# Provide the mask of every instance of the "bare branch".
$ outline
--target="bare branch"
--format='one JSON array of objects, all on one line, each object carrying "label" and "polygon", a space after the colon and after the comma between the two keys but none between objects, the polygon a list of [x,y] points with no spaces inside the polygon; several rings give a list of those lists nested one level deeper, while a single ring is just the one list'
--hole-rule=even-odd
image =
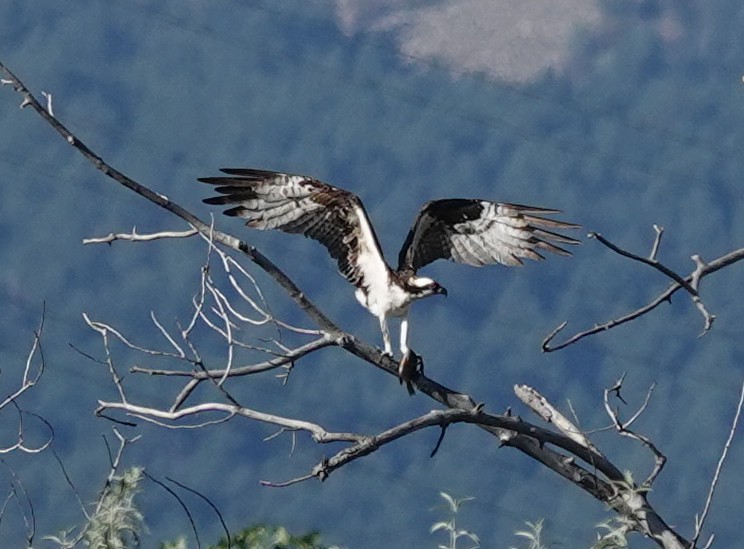
[{"label": "bare branch", "polygon": [[[615,466],[568,437],[524,422],[518,418],[484,414],[470,396],[452,390],[424,376],[422,372],[415,372],[411,380],[418,390],[453,410],[434,412],[433,418],[412,420],[433,422],[420,427],[457,421],[474,423],[496,437],[501,445],[515,448],[553,470],[599,500],[609,504],[619,513],[630,518],[637,529],[658,542],[662,539],[682,540],[655,512],[644,498],[618,492],[612,485],[623,477]],[[346,350],[389,374],[397,377],[397,364],[378,350],[345,333],[311,302],[288,276],[254,247],[232,236],[214,229],[174,202],[131,179],[106,163],[44,109],[18,78],[0,63],[0,71],[5,72],[14,87],[22,96],[24,105],[30,106],[69,143],[99,170],[117,182],[184,220],[212,242],[239,251],[270,276],[309,317],[324,335]],[[122,387],[109,356],[108,363],[114,380],[120,390],[121,402],[99,402],[99,413],[112,409],[131,415],[157,421],[177,421],[191,414],[209,412],[222,414],[227,417],[233,414],[276,425],[289,431],[306,430],[318,442],[327,442],[327,437],[351,444],[352,452],[341,452],[315,467],[310,477],[325,478],[333,469],[379,448],[379,438],[394,440],[415,429],[410,425],[402,424],[374,437],[365,437],[351,433],[332,433],[313,423],[275,416],[238,406],[222,386],[223,393],[233,404],[218,403],[193,406],[170,412],[132,404],[126,401]],[[216,298],[218,315],[227,327],[232,322],[225,309],[219,309],[219,294],[211,293],[208,277],[202,295]],[[90,323],[91,327],[105,336],[110,332],[124,342],[121,335],[101,323]],[[575,456],[592,465],[593,470],[589,471],[576,463]],[[206,307],[199,306],[198,317],[207,322]],[[571,454],[566,455],[547,446],[554,446]],[[712,262],[702,276],[712,271]],[[600,478],[597,472],[607,476],[607,480]]]},{"label": "bare branch", "polygon": [[110,244],[117,240],[125,240],[133,242],[147,242],[160,239],[175,238],[187,238],[199,234],[199,230],[193,229],[185,231],[166,231],[149,234],[137,234],[136,227],[132,229],[132,233],[110,233],[104,237],[89,238],[83,240],[83,244],[95,244],[106,243]]},{"label": "bare branch", "polygon": [[630,425],[645,411],[649,402],[654,386],[651,386],[642,405],[636,413],[626,422],[621,422],[617,411],[612,409],[609,400],[611,393],[616,392],[619,398],[619,394],[625,375],[618,380],[614,386],[604,391],[604,405],[607,413],[612,421],[615,428],[619,434],[639,441],[651,451],[654,456],[654,468],[645,481],[641,483],[641,487],[646,488],[650,488],[663,469],[667,459],[649,438],[643,435],[637,434],[629,429]]},{"label": "bare branch", "polygon": [[695,265],[695,269],[691,275],[690,285],[696,290],[698,289],[700,280],[705,268],[707,264],[703,261],[700,255],[696,254],[690,256]]},{"label": "bare branch", "polygon": [[155,313],[151,310],[150,315],[152,321],[161,333],[176,351],[179,357],[184,358],[186,357],[186,354],[180,346],[176,342],[173,338],[157,319]]},{"label": "bare branch", "polygon": [[650,401],[650,398],[656,386],[656,382],[652,383],[647,392],[643,403],[635,413],[628,420],[623,423],[624,428],[630,427],[643,413],[646,409]]},{"label": "bare branch", "polygon": [[217,506],[207,497],[201,493],[169,477],[164,477],[170,482],[202,499],[204,501],[210,506],[217,516],[220,523],[225,534],[227,542],[226,547],[231,548],[231,536],[223,517]]},{"label": "bare branch", "polygon": [[192,298],[192,304],[194,308],[194,312],[189,323],[186,328],[181,330],[181,337],[186,340],[196,325],[202,313],[206,298],[207,291],[206,289],[209,273],[211,254],[214,247],[210,245],[208,248],[206,263],[201,268],[200,289],[197,295]]},{"label": "bare branch", "polygon": [[[128,343],[125,338],[104,324],[92,322],[84,312],[83,317],[86,324],[101,335],[106,356],[106,362],[112,379],[116,387],[122,402],[126,402],[126,398],[124,389],[122,385],[122,379],[116,371],[110,351],[108,339],[108,333],[111,332],[121,337],[119,338]],[[143,348],[142,352],[147,352]]]},{"label": "bare branch", "polygon": [[316,442],[357,442],[362,436],[349,433],[335,433],[327,431],[317,424],[303,420],[298,420],[261,412],[244,407],[231,404],[215,403],[207,403],[196,405],[171,412],[122,402],[113,402],[99,401],[97,412],[108,410],[117,410],[122,411],[128,415],[171,421],[176,421],[196,415],[207,413],[216,413],[229,417],[240,416],[261,422],[283,427],[289,430],[299,430],[308,432]]},{"label": "bare branch", "polygon": [[122,343],[129,348],[148,355],[155,356],[183,359],[187,358],[178,353],[172,353],[148,349],[137,345],[128,340],[124,335],[110,325],[100,322],[91,320],[84,312],[82,316],[87,325],[92,329],[108,339],[108,333],[112,334]]},{"label": "bare branch", "polygon": [[688,292],[691,296],[698,296],[697,290],[690,285],[688,281],[683,278],[675,272],[661,263],[657,259],[646,258],[625,250],[614,244],[602,236],[600,233],[592,232],[587,237],[595,239],[616,253],[635,261],[643,263],[652,267],[673,280]]},{"label": "bare branch", "polygon": [[[704,326],[703,331],[698,335],[700,337],[706,334],[711,328],[716,317],[708,312],[704,304],[699,296],[694,296],[692,300],[696,307],[704,318]],[[691,282],[691,286],[697,290],[699,285],[700,280],[703,274],[706,264],[699,255],[695,254],[691,256],[691,258],[695,264],[695,269],[690,276]]]},{"label": "bare branch", "polygon": [[664,228],[655,224],[653,226],[656,235],[654,241],[651,252],[649,256],[649,260],[656,261],[662,237],[664,232]]},{"label": "bare branch", "polygon": [[[744,404],[744,382],[740,392],[740,397],[728,436],[718,461],[702,513],[695,518],[695,532],[690,545],[690,549],[695,549],[698,540],[699,540],[703,527],[711,506],[715,490],[720,477],[721,470],[726,459],[731,443],[733,439]],[[712,543],[712,536],[707,545],[706,548]]]},{"label": "bare branch", "polygon": [[514,390],[517,397],[545,421],[554,425],[566,436],[577,443],[583,446],[600,457],[604,457],[596,447],[584,434],[580,429],[561,413],[542,395],[534,388],[524,385],[515,385]]},{"label": "bare branch", "polygon": [[26,533],[27,546],[32,548],[34,539],[36,532],[36,517],[34,507],[27,490],[12,468],[3,460],[0,461],[7,469],[12,478],[11,485],[11,491],[8,498],[15,500],[17,504],[25,525]]},{"label": "bare branch", "polygon": [[[249,365],[238,367],[233,367],[229,373],[230,378],[261,373],[284,366],[320,349],[340,344],[337,338],[330,335],[326,335],[294,349],[276,358]],[[139,366],[133,366],[130,371],[134,373],[143,373],[151,375],[189,377],[198,380],[204,380],[210,378],[222,378],[227,373],[227,369],[212,369],[200,371],[193,370],[189,371],[177,370],[152,369]]]},{"label": "bare branch", "polygon": [[48,93],[43,91],[41,91],[42,96],[47,100],[47,103],[46,108],[48,113],[52,116],[54,116],[53,109],[52,93]]},{"label": "bare branch", "polygon": [[311,476],[323,481],[335,470],[357,459],[370,454],[383,446],[419,430],[433,426],[439,426],[443,428],[452,423],[465,422],[478,424],[482,421],[488,422],[496,417],[483,414],[478,409],[473,411],[453,410],[433,410],[419,417],[403,423],[376,435],[362,438],[350,447],[342,449],[329,459],[324,459],[313,468]]},{"label": "bare branch", "polygon": [[22,106],[29,106],[97,169],[115,181],[155,204],[165,209],[184,220],[201,233],[218,243],[241,252],[269,275],[286,291],[290,298],[324,330],[335,333],[340,332],[335,324],[312,303],[289,277],[284,274],[276,265],[254,247],[230,235],[214,229],[176,203],[171,201],[165,196],[153,191],[110,166],[45,109],[16,75],[0,61],[0,69],[7,77],[6,82],[11,85],[23,98]]},{"label": "bare branch", "polygon": [[[43,352],[41,345],[41,336],[43,332],[45,316],[45,306],[42,313],[38,329],[34,332],[34,340],[26,360],[21,381],[20,387],[0,402],[0,411],[10,404],[14,403],[25,393],[34,387],[36,383],[40,380],[44,372],[45,366],[45,362]],[[38,354],[39,361],[35,371],[34,366]]]},{"label": "bare branch", "polygon": [[202,380],[196,379],[190,379],[184,386],[178,394],[175,399],[169,410],[172,412],[178,410],[186,401],[190,397],[200,384]]},{"label": "bare branch", "polygon": [[186,505],[180,497],[172,489],[150,475],[146,472],[143,472],[146,477],[147,478],[159,486],[171,495],[179,504],[188,518],[191,528],[194,534],[197,548],[201,548],[200,540],[199,537],[195,522],[191,513]]},{"label": "bare branch", "polygon": [[[0,448],[0,455],[7,454],[18,451],[28,454],[35,454],[43,451],[50,446],[54,438],[54,431],[50,423],[41,416],[34,413],[21,410],[16,401],[11,401],[18,414],[18,429],[15,443],[6,447]],[[25,432],[23,420],[24,415],[33,417],[43,423],[49,432],[48,436],[42,443],[37,446],[30,446],[25,443]]]},{"label": "bare branch", "polygon": [[232,404],[205,403],[174,411],[168,411],[120,402],[99,402],[98,413],[107,410],[118,410],[132,416],[153,421],[165,420],[171,423],[193,416],[213,413],[223,414],[222,422],[238,415],[243,417],[278,426],[288,431],[307,431],[317,443],[342,442],[352,442],[353,446],[342,451],[328,464],[327,468],[319,469],[314,476],[323,476],[348,462],[368,454],[385,444],[426,427],[436,425],[441,426],[460,422],[473,423],[490,428],[508,429],[539,440],[541,445],[552,444],[569,451],[595,467],[612,480],[622,479],[622,473],[604,458],[591,452],[571,439],[532,425],[514,417],[486,414],[476,407],[470,410],[438,410],[399,425],[378,435],[372,436],[341,432],[332,432],[315,423],[269,414]]},{"label": "bare branch", "polygon": [[80,494],[69,475],[65,466],[62,460],[54,449],[52,449],[52,454],[59,466],[65,480],[68,485],[71,489],[87,522],[91,518]]},{"label": "bare branch", "polygon": [[265,487],[280,488],[288,487],[292,485],[300,483],[310,479],[315,478],[316,475],[314,473],[310,473],[305,475],[291,479],[287,481],[278,483],[273,482],[264,480],[259,481],[260,485]]},{"label": "bare branch", "polygon": [[[663,303],[670,302],[673,294],[684,287],[675,281],[664,291],[646,305],[625,315],[602,324],[598,324],[591,328],[575,334],[555,345],[550,345],[557,334],[564,329],[568,323],[564,322],[560,325],[543,340],[541,347],[544,352],[553,352],[564,348],[592,335],[609,330],[643,316],[656,308]],[[744,259],[744,248],[740,248],[722,256],[710,262],[696,268],[696,286],[702,278]],[[710,328],[715,317],[709,314],[693,297],[693,302],[704,317],[705,322],[703,334]],[[687,286],[693,287],[693,275],[683,278]]]},{"label": "bare branch", "polygon": [[[18,403],[20,397],[32,389],[40,381],[45,369],[45,360],[41,342],[45,318],[45,307],[43,307],[38,329],[34,333],[34,339],[25,363],[19,387],[0,402],[0,413],[8,406],[13,407],[18,417],[18,425],[15,442],[6,446],[0,447],[0,455],[7,454],[18,451],[30,454],[39,453],[48,448],[54,437],[54,431],[50,423],[37,414],[22,410]],[[45,426],[49,433],[44,441],[36,445],[28,445],[25,440],[26,439],[24,423],[24,416],[32,417],[39,421]]]}]

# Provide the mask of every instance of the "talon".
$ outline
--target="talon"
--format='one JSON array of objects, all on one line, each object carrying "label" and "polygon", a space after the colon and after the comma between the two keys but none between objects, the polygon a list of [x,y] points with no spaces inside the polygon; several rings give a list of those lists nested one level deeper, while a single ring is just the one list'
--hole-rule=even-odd
[{"label": "talon", "polygon": [[423,359],[413,351],[409,349],[405,353],[399,362],[398,371],[399,380],[401,384],[405,381],[409,394],[413,395],[415,392],[413,388],[412,381],[417,375],[419,373],[423,371]]}]

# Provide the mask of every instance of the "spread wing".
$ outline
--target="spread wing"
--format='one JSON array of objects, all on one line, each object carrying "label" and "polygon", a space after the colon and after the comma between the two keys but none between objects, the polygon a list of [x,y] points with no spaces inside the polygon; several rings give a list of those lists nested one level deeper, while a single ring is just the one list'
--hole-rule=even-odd
[{"label": "spread wing", "polygon": [[562,255],[572,255],[556,244],[579,244],[578,240],[553,232],[548,229],[575,229],[578,225],[541,217],[560,211],[527,206],[473,199],[443,199],[429,202],[422,207],[404,243],[399,255],[399,270],[406,269],[416,270],[440,258],[475,266],[497,263],[513,266],[522,265],[522,258],[543,259],[539,251],[546,251]]},{"label": "spread wing", "polygon": [[241,168],[220,170],[228,176],[198,178],[200,182],[217,185],[216,191],[221,195],[203,200],[206,204],[234,206],[223,212],[227,215],[243,218],[247,226],[262,230],[275,229],[290,233],[300,233],[323,244],[338,263],[339,272],[351,283],[357,287],[368,286],[381,277],[386,281],[389,269],[383,258],[377,239],[360,199],[355,194],[309,177],[262,170]]}]

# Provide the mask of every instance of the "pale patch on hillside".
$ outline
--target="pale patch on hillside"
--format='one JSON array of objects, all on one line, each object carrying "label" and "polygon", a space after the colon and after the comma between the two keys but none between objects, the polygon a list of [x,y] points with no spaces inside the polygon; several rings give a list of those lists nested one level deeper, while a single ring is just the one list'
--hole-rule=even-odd
[{"label": "pale patch on hillside", "polygon": [[576,29],[591,27],[599,23],[600,15],[595,0],[448,0],[440,2],[415,2],[403,0],[336,0],[339,24],[346,34],[369,31],[392,30],[398,34],[401,53],[415,60],[435,60],[445,63],[456,74],[467,72],[482,72],[502,80],[522,82],[530,80],[548,68],[559,71],[563,68]]}]

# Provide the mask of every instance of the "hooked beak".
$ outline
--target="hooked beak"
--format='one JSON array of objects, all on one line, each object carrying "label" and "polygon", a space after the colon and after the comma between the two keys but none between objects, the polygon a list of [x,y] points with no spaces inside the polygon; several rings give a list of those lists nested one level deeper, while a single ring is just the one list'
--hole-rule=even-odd
[{"label": "hooked beak", "polygon": [[448,294],[448,293],[447,289],[441,286],[439,286],[436,291],[437,294],[440,294],[445,296],[445,298]]}]

